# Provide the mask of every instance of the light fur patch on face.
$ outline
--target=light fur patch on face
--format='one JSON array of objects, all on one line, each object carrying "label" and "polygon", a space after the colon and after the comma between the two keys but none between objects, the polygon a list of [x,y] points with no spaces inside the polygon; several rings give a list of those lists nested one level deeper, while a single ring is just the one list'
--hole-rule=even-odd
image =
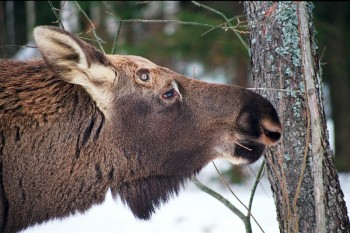
[{"label": "light fur patch on face", "polygon": [[249,161],[245,159],[240,157],[236,157],[234,156],[222,147],[217,147],[214,149],[217,154],[218,152],[219,158],[226,160],[235,165],[243,164],[247,164],[248,162]]},{"label": "light fur patch on face", "polygon": [[176,81],[172,81],[172,86],[179,95],[180,100],[182,100],[182,95],[179,89],[178,85]]}]

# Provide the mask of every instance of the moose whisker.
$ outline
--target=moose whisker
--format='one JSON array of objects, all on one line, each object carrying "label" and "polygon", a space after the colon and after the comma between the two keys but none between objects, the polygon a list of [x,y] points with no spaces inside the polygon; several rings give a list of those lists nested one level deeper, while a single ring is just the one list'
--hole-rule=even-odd
[{"label": "moose whisker", "polygon": [[236,144],[249,151],[252,151],[254,149],[251,149],[237,142],[233,142]]}]

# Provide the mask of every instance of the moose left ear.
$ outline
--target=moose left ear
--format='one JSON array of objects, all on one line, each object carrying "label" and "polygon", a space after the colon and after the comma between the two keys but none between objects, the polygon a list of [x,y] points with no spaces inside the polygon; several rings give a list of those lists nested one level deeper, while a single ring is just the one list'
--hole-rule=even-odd
[{"label": "moose left ear", "polygon": [[82,86],[85,90],[94,100],[100,109],[104,112],[108,106],[111,95],[110,91],[112,85],[116,83],[116,75],[111,66],[108,58],[102,53],[90,45],[86,43],[77,37],[59,28],[50,26],[39,26],[34,29],[34,36],[37,46],[41,53],[46,63],[53,72],[61,79],[70,83]]},{"label": "moose left ear", "polygon": [[64,80],[71,83],[80,84],[83,80],[81,72],[90,69],[92,65],[97,65],[108,66],[109,64],[108,59],[99,51],[92,46],[86,43],[77,37],[60,28],[49,26],[39,26],[34,29],[34,36],[37,46],[49,67]]}]

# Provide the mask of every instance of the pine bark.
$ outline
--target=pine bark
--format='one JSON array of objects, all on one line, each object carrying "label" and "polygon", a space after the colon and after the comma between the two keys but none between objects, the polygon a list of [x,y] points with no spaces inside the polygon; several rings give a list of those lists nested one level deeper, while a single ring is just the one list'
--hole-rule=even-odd
[{"label": "pine bark", "polygon": [[350,225],[345,202],[334,165],[333,154],[329,147],[325,116],[322,103],[321,72],[318,59],[315,32],[312,16],[313,4],[308,2],[281,2],[259,1],[245,1],[244,5],[250,33],[250,51],[253,79],[258,92],[271,100],[278,110],[281,118],[284,130],[282,142],[275,148],[267,151],[265,157],[268,169],[268,175],[274,196],[279,224],[281,232],[306,232],[310,233],[337,232],[350,232]]}]

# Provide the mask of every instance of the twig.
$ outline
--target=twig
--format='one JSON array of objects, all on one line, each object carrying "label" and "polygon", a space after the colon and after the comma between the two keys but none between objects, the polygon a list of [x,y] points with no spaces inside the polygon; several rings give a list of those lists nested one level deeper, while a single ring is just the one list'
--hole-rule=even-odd
[{"label": "twig", "polygon": [[[252,188],[249,202],[248,207],[248,218],[251,214],[252,206],[253,201],[257,186],[260,182],[265,170],[265,160],[263,160],[263,161],[256,177],[256,179]],[[255,221],[258,226],[263,233],[264,231],[260,225],[259,225],[257,221]]]},{"label": "twig", "polygon": [[[240,15],[238,16],[236,16],[229,19],[229,22],[234,21],[232,20],[237,19],[239,22],[239,17],[243,17]],[[206,35],[207,34],[216,28],[212,28],[214,29],[210,29],[202,34],[202,36]],[[221,27],[221,29],[224,25],[224,23],[220,23],[222,24],[217,25],[217,27]],[[238,27],[238,26],[239,25],[235,26]]]},{"label": "twig", "polygon": [[195,177],[192,180],[197,187],[201,190],[215,198],[226,206],[235,214],[244,222],[246,218],[246,216],[238,209],[234,206],[225,198],[221,195],[215,191],[211,189],[203,184]]},{"label": "twig", "polygon": [[200,3],[196,1],[192,1],[193,4],[199,7],[202,7],[216,14],[217,14],[222,17],[225,21],[227,25],[229,25],[230,26],[226,28],[231,28],[240,41],[246,49],[248,52],[249,48],[249,47],[247,43],[237,31],[232,29],[233,27],[230,21],[230,19],[228,19],[226,15],[219,11],[204,4]]},{"label": "twig", "polygon": [[327,62],[322,62],[322,60],[324,56],[325,52],[327,48],[326,45],[323,49],[321,54],[319,60],[322,65],[327,64]]},{"label": "twig", "polygon": [[36,49],[37,47],[36,46],[24,45],[2,45],[4,46],[0,46],[0,50],[2,48],[11,47],[26,48],[32,48]]},{"label": "twig", "polygon": [[107,9],[106,13],[110,14],[110,15],[116,19],[117,23],[117,31],[115,35],[113,40],[113,44],[111,52],[111,54],[114,54],[115,48],[116,50],[117,43],[121,28],[122,24],[122,20],[113,9],[106,1],[103,1],[103,3]]},{"label": "twig", "polygon": [[57,20],[57,22],[61,28],[65,30],[64,26],[60,18],[60,17],[56,12],[56,11],[60,11],[60,9],[55,8],[50,0],[49,2],[48,0],[49,6],[50,4],[51,9],[55,16]]},{"label": "twig", "polygon": [[223,177],[219,171],[214,161],[212,163],[221,180],[228,189],[232,195],[236,198],[238,202],[248,210],[248,208],[238,197],[233,191],[229,185]]},{"label": "twig", "polygon": [[[83,39],[83,40],[95,42],[97,43],[97,40],[95,39],[90,38],[82,36],[80,35],[83,33],[79,33],[75,35],[79,36],[79,38]],[[103,44],[107,44],[107,42],[103,41],[100,42]]]},{"label": "twig", "polygon": [[186,25],[199,26],[204,27],[217,28],[221,29],[224,27],[221,27],[209,24],[194,22],[188,21],[174,20],[168,19],[170,20],[162,19],[151,19],[153,20],[147,19],[149,20],[141,19],[122,19],[121,22],[126,23],[132,23],[136,22],[143,23],[176,23]]},{"label": "twig", "polygon": [[104,41],[97,35],[96,30],[96,29],[93,23],[88,16],[84,10],[82,9],[77,1],[75,1],[76,6],[77,6],[79,11],[83,14],[90,24],[92,28],[92,30],[94,37],[95,37],[100,49],[104,54],[105,52],[101,43],[102,42]]},{"label": "twig", "polygon": [[226,15],[219,11],[204,4],[200,3],[196,1],[191,1],[193,4],[199,7],[202,7],[214,13],[219,15],[227,22],[229,22],[229,20],[226,16]]},{"label": "twig", "polygon": [[260,227],[260,229],[264,232],[253,215],[251,214],[249,209],[238,197],[233,191],[229,185],[219,171],[214,161],[212,163],[218,174],[221,180],[225,185],[231,193],[238,201],[248,212],[249,213],[250,213],[247,217],[251,216],[256,224]]}]

